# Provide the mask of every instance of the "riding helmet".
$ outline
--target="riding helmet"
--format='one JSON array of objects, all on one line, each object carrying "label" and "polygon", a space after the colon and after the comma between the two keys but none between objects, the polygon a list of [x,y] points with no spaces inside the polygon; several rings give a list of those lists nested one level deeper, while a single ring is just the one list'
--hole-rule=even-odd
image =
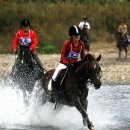
[{"label": "riding helmet", "polygon": [[72,36],[70,37],[75,36],[76,36],[80,34],[80,32],[79,28],[75,25],[74,25],[70,27],[69,30],[69,36]]},{"label": "riding helmet", "polygon": [[29,19],[24,19],[22,20],[21,21],[21,26],[26,27],[30,26],[30,23]]}]

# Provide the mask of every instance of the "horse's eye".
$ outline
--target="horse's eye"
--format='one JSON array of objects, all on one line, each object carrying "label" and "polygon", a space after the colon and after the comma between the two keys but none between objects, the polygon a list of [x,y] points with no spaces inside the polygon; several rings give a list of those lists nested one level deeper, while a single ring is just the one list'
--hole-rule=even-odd
[{"label": "horse's eye", "polygon": [[96,64],[92,67],[95,69],[96,68]]}]

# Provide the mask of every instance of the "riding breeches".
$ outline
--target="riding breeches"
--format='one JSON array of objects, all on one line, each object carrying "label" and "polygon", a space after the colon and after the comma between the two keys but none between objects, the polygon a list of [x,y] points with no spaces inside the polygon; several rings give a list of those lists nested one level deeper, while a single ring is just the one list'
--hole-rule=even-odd
[{"label": "riding breeches", "polygon": [[67,66],[61,63],[59,63],[59,64],[55,70],[55,71],[52,77],[53,80],[56,81],[57,74],[61,71],[60,70],[68,68],[67,67]]},{"label": "riding breeches", "polygon": [[67,66],[61,63],[59,63],[59,64],[55,70],[54,74],[53,74],[52,78],[49,82],[48,86],[48,90],[52,90],[52,80],[55,81],[56,81],[57,76],[60,71],[60,70],[68,68],[67,67]]}]

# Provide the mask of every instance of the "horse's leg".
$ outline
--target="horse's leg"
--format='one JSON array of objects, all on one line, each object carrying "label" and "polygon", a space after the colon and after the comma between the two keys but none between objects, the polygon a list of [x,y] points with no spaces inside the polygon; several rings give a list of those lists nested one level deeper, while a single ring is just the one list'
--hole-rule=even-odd
[{"label": "horse's leg", "polygon": [[[72,97],[74,98],[75,106],[80,113],[82,114],[83,120],[84,125],[86,125],[87,122],[88,127],[90,130],[94,130],[94,128],[90,120],[89,119],[88,114],[87,114],[85,109],[84,109],[82,105],[79,97]],[[87,109],[87,104],[86,107]]]},{"label": "horse's leg", "polygon": [[[87,111],[88,101],[87,99],[80,99],[80,101],[82,105],[82,107],[83,107],[85,111]],[[83,117],[83,123],[86,127],[86,123],[87,123],[85,119]]]},{"label": "horse's leg", "polygon": [[121,59],[121,50],[119,50],[119,57],[117,58]]},{"label": "horse's leg", "polygon": [[125,59],[127,59],[127,48],[124,48],[125,52]]},{"label": "horse's leg", "polygon": [[[87,85],[86,87],[86,83],[83,82],[80,87],[80,89],[81,93],[82,93],[80,97],[80,101],[81,105],[86,112],[87,110],[88,102],[87,98],[89,89]],[[88,123],[85,121],[87,120],[83,118],[83,123],[86,127],[86,123]]]},{"label": "horse's leg", "polygon": [[23,99],[25,104],[27,105],[29,103],[28,98],[28,96],[26,90],[24,88],[23,93]]}]

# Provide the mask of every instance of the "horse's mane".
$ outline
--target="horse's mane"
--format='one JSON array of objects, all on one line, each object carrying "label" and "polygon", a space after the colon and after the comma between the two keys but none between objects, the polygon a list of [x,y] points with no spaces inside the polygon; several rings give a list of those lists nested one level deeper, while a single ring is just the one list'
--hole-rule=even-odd
[{"label": "horse's mane", "polygon": [[89,53],[88,55],[87,53],[79,63],[79,66],[76,68],[75,73],[75,74],[80,75],[82,75],[84,72],[84,68],[88,67],[85,65],[88,65],[88,63],[96,60],[94,56],[93,55]]},{"label": "horse's mane", "polygon": [[95,58],[92,54],[88,53],[90,54],[86,54],[81,61],[84,62],[88,61],[89,62],[96,60],[95,59]]},{"label": "horse's mane", "polygon": [[89,53],[87,54],[83,57],[84,58],[79,61],[80,62],[73,63],[74,67],[73,68],[77,69],[79,66],[85,62],[88,62],[95,61],[95,57],[91,54]]},{"label": "horse's mane", "polygon": [[100,61],[101,57],[101,53],[96,59],[95,56],[89,53],[90,54],[86,54],[84,57],[80,62],[79,66],[76,68],[75,73],[76,74],[79,76],[82,76],[80,75],[84,76],[85,76],[84,70],[85,71],[89,71],[87,70],[86,70],[89,66],[88,67],[89,63],[94,62],[94,63]]}]

